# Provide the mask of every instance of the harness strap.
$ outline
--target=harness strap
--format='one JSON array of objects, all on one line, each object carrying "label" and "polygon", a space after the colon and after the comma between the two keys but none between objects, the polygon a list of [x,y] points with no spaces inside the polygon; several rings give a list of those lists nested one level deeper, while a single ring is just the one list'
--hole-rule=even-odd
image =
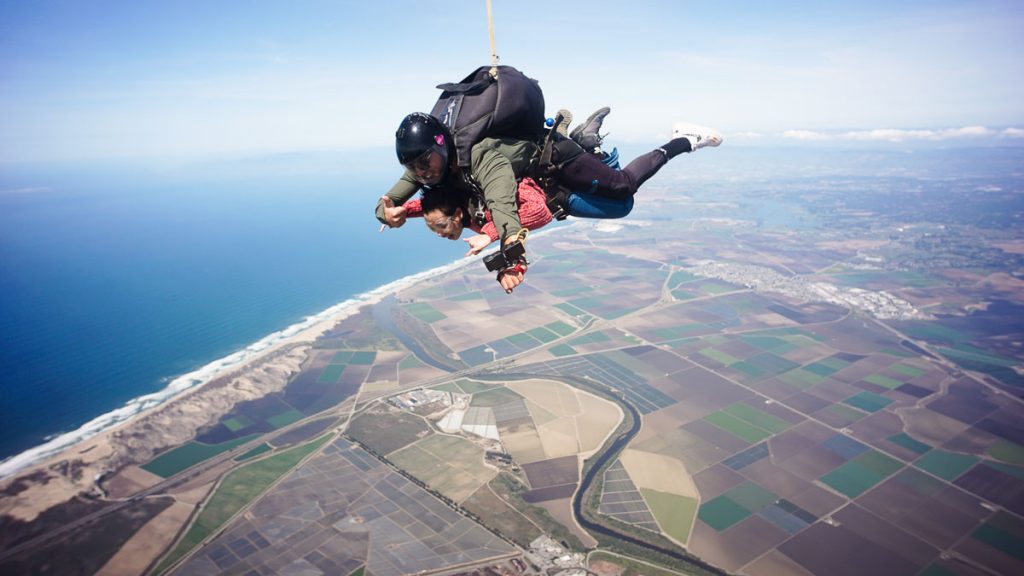
[{"label": "harness strap", "polygon": [[465,171],[462,171],[463,180],[466,184],[469,191],[469,198],[468,205],[470,212],[470,218],[478,227],[482,227],[487,223],[486,216],[486,203],[484,194],[482,188],[473,175]]}]

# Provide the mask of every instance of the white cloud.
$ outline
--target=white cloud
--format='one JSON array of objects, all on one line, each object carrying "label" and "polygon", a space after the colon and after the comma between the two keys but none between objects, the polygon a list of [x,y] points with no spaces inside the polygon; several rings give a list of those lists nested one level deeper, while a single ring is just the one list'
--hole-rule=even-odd
[{"label": "white cloud", "polygon": [[0,189],[0,196],[5,195],[10,195],[31,194],[50,191],[52,189],[48,187],[22,187],[24,188],[6,189]]},{"label": "white cloud", "polygon": [[909,140],[917,140],[938,141],[959,138],[980,137],[991,136],[994,132],[982,126],[971,126],[953,129],[927,130],[879,129],[867,131],[855,131],[842,135],[843,139],[868,141],[880,141],[899,142]]},{"label": "white cloud", "polygon": [[726,137],[731,140],[735,139],[744,140],[755,140],[763,138],[764,135],[762,133],[755,131],[743,131],[739,132],[732,132],[728,133]]},{"label": "white cloud", "polygon": [[783,137],[797,140],[812,141],[819,141],[833,139],[834,137],[822,132],[803,130],[788,130],[783,133]]},{"label": "white cloud", "polygon": [[967,126],[958,128],[938,129],[922,129],[914,130],[886,128],[833,133],[804,130],[788,130],[781,135],[785,138],[807,141],[883,141],[892,142],[915,141],[942,141],[954,139],[994,137],[999,136],[1017,138],[1024,137],[1024,130],[1013,128],[1008,128],[1000,132],[988,128],[984,126]]}]

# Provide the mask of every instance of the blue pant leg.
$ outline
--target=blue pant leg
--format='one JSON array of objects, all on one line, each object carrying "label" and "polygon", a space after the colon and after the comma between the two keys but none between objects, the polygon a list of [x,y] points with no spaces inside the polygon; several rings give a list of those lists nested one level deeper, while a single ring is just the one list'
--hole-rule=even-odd
[{"label": "blue pant leg", "polygon": [[567,212],[571,216],[583,218],[606,219],[622,218],[630,213],[634,204],[633,196],[623,199],[611,199],[600,195],[584,193],[570,193],[568,200]]},{"label": "blue pant leg", "polygon": [[[574,191],[569,195],[567,210],[569,215],[582,218],[605,219],[621,218],[629,214],[634,206],[633,196],[623,199],[613,199],[594,194],[590,191]],[[616,170],[620,170],[618,148],[613,148],[612,152],[604,154],[603,163]]]}]

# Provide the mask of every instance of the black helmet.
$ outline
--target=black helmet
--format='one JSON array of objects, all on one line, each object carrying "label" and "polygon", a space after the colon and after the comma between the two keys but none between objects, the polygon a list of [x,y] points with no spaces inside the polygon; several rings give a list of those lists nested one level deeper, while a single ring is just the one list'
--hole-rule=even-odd
[{"label": "black helmet", "polygon": [[429,151],[435,151],[442,155],[447,166],[449,147],[453,144],[448,130],[439,120],[429,114],[417,112],[410,114],[404,118],[396,132],[396,151],[399,162],[405,165],[421,157]]}]

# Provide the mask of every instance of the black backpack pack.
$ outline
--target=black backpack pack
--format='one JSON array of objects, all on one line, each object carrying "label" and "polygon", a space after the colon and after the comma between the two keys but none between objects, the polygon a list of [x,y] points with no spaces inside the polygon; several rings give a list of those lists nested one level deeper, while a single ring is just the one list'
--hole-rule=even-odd
[{"label": "black backpack pack", "polygon": [[460,82],[437,85],[443,91],[430,113],[449,128],[454,138],[459,166],[468,166],[471,160],[470,153],[471,147],[486,137],[509,137],[537,142],[543,139],[546,132],[543,93],[537,81],[526,76],[514,67],[502,65],[496,67],[497,79],[492,76],[490,66],[480,67]]}]

